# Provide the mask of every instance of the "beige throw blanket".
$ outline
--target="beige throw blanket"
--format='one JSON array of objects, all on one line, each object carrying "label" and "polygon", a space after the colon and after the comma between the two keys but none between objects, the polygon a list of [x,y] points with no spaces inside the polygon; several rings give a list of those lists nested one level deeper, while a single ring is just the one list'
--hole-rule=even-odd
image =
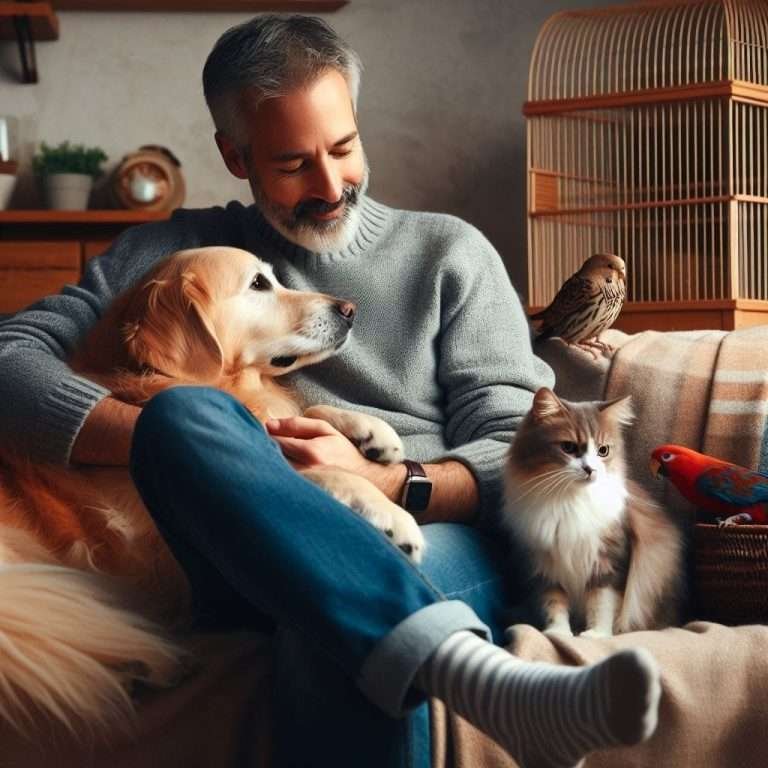
[{"label": "beige throw blanket", "polygon": [[[532,628],[523,626],[516,628],[517,639],[508,649],[526,659],[576,665],[594,662],[615,649],[642,646],[651,651],[662,666],[663,690],[658,730],[646,743],[633,747],[594,752],[586,761],[586,768],[764,768],[768,763],[768,739],[764,722],[768,705],[768,627],[729,628],[699,621],[686,627],[653,632],[635,632],[609,639],[550,639]],[[514,768],[518,765],[492,742],[462,719],[454,715],[447,716],[441,703],[433,702],[433,731],[436,747],[433,765],[460,768]]]},{"label": "beige throw blanket", "polygon": [[[666,442],[682,444],[749,467],[768,469],[764,441],[768,396],[768,326],[728,333],[711,331],[668,333],[648,332],[631,336],[611,330],[602,338],[618,348],[612,359],[597,360],[554,339],[539,345],[537,351],[558,373],[557,393],[568,399],[597,399],[632,394],[638,421],[627,433],[630,473],[659,499],[681,514],[691,513],[673,487],[651,478],[647,470],[651,448]],[[628,634],[609,639],[550,639],[531,627],[519,626],[510,650],[527,659],[577,665],[593,662],[614,650],[642,645],[654,654],[663,669],[663,689],[659,727],[650,741],[636,747],[601,751],[588,757],[586,768],[764,768],[768,763],[768,739],[765,722],[768,700],[768,626],[729,628],[699,621],[682,628]],[[435,701],[433,711],[436,768],[511,768],[517,764],[487,738]]]}]

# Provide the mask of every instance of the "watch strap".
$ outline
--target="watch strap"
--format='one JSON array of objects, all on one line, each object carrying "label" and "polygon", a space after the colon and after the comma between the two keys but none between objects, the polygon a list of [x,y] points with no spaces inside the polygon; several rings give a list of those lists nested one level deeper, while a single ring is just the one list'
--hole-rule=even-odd
[{"label": "watch strap", "polygon": [[422,464],[413,460],[405,459],[401,462],[405,465],[407,471],[406,482],[415,476],[418,477],[422,477],[426,478],[427,476]]}]

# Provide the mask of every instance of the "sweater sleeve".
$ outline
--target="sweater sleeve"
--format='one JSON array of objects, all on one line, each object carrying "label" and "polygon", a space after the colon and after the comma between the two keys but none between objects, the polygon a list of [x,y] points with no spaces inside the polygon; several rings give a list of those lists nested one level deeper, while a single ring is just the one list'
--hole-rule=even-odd
[{"label": "sweater sleeve", "polygon": [[0,323],[0,444],[9,445],[35,460],[62,464],[68,462],[75,439],[86,418],[95,405],[110,393],[106,389],[73,372],[66,362],[78,343],[100,316],[114,297],[140,277],[158,256],[175,250],[179,243],[179,226],[171,221],[130,228],[103,255],[89,261],[79,285],[66,285],[60,293],[40,300]]},{"label": "sweater sleeve", "polygon": [[441,334],[439,340],[438,378],[445,400],[445,439],[451,449],[438,460],[459,460],[471,470],[478,481],[482,523],[488,523],[501,506],[503,468],[506,455],[516,429],[531,405],[535,391],[540,387],[554,385],[554,375],[549,366],[533,354],[528,323],[519,300],[500,257],[491,244],[474,228],[468,226],[450,250],[441,270]]}]

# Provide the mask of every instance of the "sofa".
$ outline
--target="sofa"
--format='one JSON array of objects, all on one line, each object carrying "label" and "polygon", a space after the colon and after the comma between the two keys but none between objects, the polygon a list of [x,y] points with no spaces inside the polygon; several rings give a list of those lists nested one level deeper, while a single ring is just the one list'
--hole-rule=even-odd
[{"label": "sofa", "polygon": [[[651,447],[666,442],[681,443],[748,466],[768,470],[765,419],[768,412],[768,325],[740,331],[646,332],[631,336],[610,330],[602,337],[616,352],[597,359],[556,339],[539,344],[536,351],[556,369],[558,395],[573,400],[609,398],[632,393],[637,419],[626,432],[630,472],[683,522],[692,520],[692,511],[673,488],[652,478],[647,469]],[[632,748],[601,751],[588,756],[585,768],[762,768],[768,764],[768,736],[762,736],[768,703],[768,628],[759,625],[728,627],[696,619],[681,627],[634,633],[607,639],[547,637],[531,626],[515,626],[508,648],[524,658],[574,665],[592,662],[617,649],[629,646],[646,646],[660,662],[664,683],[659,728],[646,743]],[[200,665],[179,687],[164,691],[136,691],[137,719],[107,745],[85,734],[76,741],[62,728],[43,724],[28,738],[0,728],[0,766],[6,768],[133,768],[158,765],[167,768],[255,768],[270,765],[270,637],[254,632],[197,635],[189,639]],[[434,768],[513,768],[517,764],[496,745],[461,718],[446,711],[440,701],[432,701],[431,712]]]}]

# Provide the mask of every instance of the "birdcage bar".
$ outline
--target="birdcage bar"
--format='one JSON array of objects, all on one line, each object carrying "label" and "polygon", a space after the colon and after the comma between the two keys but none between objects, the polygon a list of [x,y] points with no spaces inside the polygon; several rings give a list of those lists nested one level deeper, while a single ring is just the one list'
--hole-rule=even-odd
[{"label": "birdcage bar", "polygon": [[762,254],[768,245],[768,65],[768,2],[753,0],[649,0],[625,6],[557,14],[546,22],[533,49],[526,115],[529,120],[529,297],[533,305],[547,304],[562,283],[599,244],[603,250],[608,242],[629,264],[629,305],[667,305],[658,309],[674,310],[676,304],[689,310],[705,301],[732,314],[722,321],[768,322],[768,267]]}]

